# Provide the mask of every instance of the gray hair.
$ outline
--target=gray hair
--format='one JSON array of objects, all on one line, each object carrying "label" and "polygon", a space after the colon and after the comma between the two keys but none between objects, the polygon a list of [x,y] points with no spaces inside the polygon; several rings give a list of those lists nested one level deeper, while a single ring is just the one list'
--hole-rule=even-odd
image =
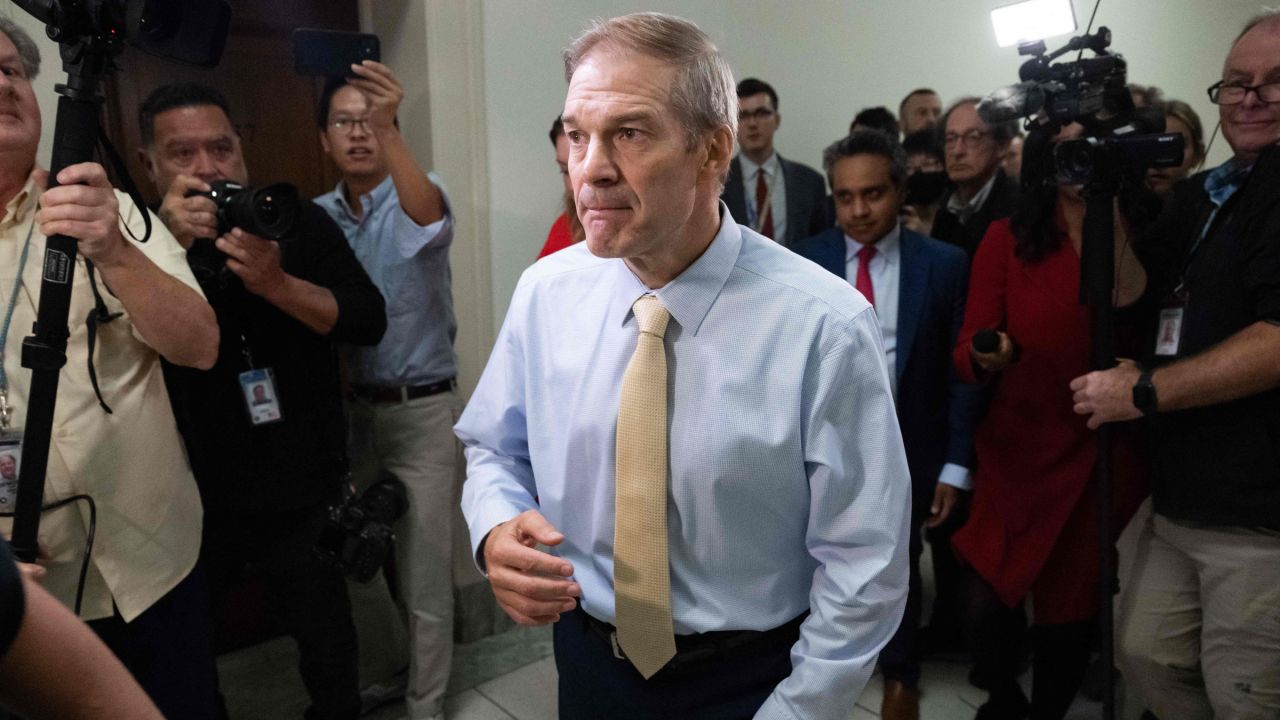
[{"label": "gray hair", "polygon": [[694,148],[702,134],[719,127],[727,127],[736,143],[738,99],[731,70],[710,38],[693,23],[681,18],[660,13],[644,12],[605,20],[597,19],[563,53],[566,81],[570,81],[575,71],[589,53],[599,47],[635,52],[666,62],[678,72],[670,90],[670,101],[686,132],[688,149]]},{"label": "gray hair", "polygon": [[1245,35],[1254,28],[1264,23],[1280,21],[1280,9],[1270,8],[1264,8],[1263,12],[1251,18],[1245,25],[1233,42],[1233,46]]},{"label": "gray hair", "polygon": [[[980,120],[989,128],[992,139],[999,144],[1007,143],[1020,134],[1017,120],[995,123],[988,123],[979,115]],[[983,98],[976,96],[965,96],[953,102],[942,115],[939,125],[940,135],[945,135],[949,118],[956,109],[962,106],[979,104]]]},{"label": "gray hair", "polygon": [[38,75],[41,60],[39,48],[29,34],[12,19],[5,17],[0,17],[0,32],[7,36],[14,45],[17,51],[27,79],[32,80]]}]

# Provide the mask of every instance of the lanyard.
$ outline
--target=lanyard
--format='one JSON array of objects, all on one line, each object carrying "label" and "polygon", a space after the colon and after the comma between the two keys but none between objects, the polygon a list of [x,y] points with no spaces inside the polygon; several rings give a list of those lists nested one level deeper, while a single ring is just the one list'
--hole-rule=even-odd
[{"label": "lanyard", "polygon": [[29,254],[30,242],[36,221],[33,216],[22,250],[13,288],[10,295],[2,326],[0,330],[0,430],[8,430],[11,422],[11,410],[8,403],[8,379],[4,367],[4,358],[8,335],[13,315],[21,288],[24,269]]}]

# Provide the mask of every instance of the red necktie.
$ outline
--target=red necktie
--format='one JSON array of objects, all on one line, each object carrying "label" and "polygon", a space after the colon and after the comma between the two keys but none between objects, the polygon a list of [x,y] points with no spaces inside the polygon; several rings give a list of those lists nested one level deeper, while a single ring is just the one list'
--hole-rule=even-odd
[{"label": "red necktie", "polygon": [[876,248],[871,245],[865,245],[857,252],[858,262],[858,267],[856,275],[855,287],[867,300],[873,306],[875,305],[874,292],[869,267],[871,260],[876,255]]},{"label": "red necktie", "polygon": [[764,170],[761,168],[757,170],[756,199],[757,216],[763,220],[759,224],[759,232],[773,240],[774,232],[772,214],[768,188],[766,183]]}]

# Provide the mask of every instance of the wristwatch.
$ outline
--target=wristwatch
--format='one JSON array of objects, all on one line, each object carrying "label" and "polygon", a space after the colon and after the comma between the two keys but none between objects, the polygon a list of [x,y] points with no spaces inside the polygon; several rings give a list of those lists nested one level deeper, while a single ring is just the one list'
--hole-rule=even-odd
[{"label": "wristwatch", "polygon": [[1145,416],[1150,416],[1156,413],[1158,409],[1156,390],[1152,382],[1153,369],[1146,369],[1141,374],[1132,391],[1132,403]]}]

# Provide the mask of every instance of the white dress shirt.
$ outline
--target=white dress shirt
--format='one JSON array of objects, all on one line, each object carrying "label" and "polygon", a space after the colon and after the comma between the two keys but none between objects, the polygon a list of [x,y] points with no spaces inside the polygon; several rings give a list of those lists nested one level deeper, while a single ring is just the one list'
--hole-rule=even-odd
[{"label": "white dress shirt", "polygon": [[[869,270],[875,302],[875,311],[880,329],[893,394],[896,401],[898,394],[896,366],[898,312],[900,293],[901,259],[901,225],[898,224],[875,244],[876,254],[871,258]],[[973,487],[969,468],[953,463],[946,463],[941,471],[938,481],[963,490],[969,490]],[[865,245],[846,235],[846,277],[851,285],[855,284],[859,265],[858,253]]]},{"label": "white dress shirt", "polygon": [[745,206],[748,211],[748,225],[754,229],[759,225],[760,211],[756,206],[757,173],[763,170],[768,188],[773,221],[773,239],[781,243],[785,238],[787,217],[786,208],[786,192],[785,179],[779,157],[775,152],[770,155],[763,164],[757,165],[743,154],[739,153],[738,158],[741,164],[746,201]]},{"label": "white dress shirt", "polygon": [[[733,221],[723,203],[721,229],[701,258],[655,294],[672,313],[665,339],[669,371],[669,546],[672,606],[676,634],[771,629],[809,611],[792,652],[793,672],[766,701],[757,718],[845,719],[872,672],[877,654],[896,630],[905,602],[910,481],[875,318],[866,301],[845,282]],[[469,470],[462,501],[475,552],[493,527],[535,507],[566,537],[553,551],[573,564],[584,611],[605,622],[614,622],[613,574],[615,438],[621,379],[637,340],[632,302],[649,291],[620,259],[598,259],[582,243],[540,260],[522,275],[491,358],[456,431],[465,444]]]}]

